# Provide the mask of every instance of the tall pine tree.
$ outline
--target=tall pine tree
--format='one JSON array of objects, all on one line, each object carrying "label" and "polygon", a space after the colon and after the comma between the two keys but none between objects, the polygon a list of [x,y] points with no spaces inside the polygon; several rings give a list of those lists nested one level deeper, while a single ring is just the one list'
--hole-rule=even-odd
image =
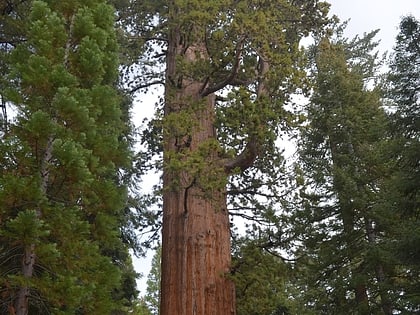
[{"label": "tall pine tree", "polygon": [[389,88],[387,96],[393,108],[391,116],[391,138],[388,152],[390,160],[394,161],[392,176],[388,182],[383,196],[384,207],[390,213],[394,213],[393,232],[390,236],[390,247],[397,259],[399,267],[398,280],[394,287],[398,293],[398,303],[402,311],[419,312],[420,298],[420,249],[420,231],[419,226],[420,208],[420,96],[420,23],[412,15],[402,18],[400,25],[400,31],[396,39],[396,44],[390,62],[390,71],[388,77]]},{"label": "tall pine tree", "polygon": [[16,116],[2,136],[0,147],[0,270],[1,314],[108,314],[121,311],[135,294],[133,272],[128,250],[121,240],[122,210],[125,204],[127,192],[122,179],[122,169],[130,166],[130,154],[127,139],[129,128],[126,120],[127,109],[120,108],[121,100],[115,88],[118,61],[113,9],[103,0],[80,1],[26,1],[30,6],[30,13],[24,25],[23,40],[12,47],[7,66],[8,88],[2,91],[2,96],[14,109]]},{"label": "tall pine tree", "polygon": [[386,261],[382,254],[380,244],[384,231],[376,206],[379,201],[378,189],[384,175],[385,165],[380,149],[383,142],[387,123],[385,114],[381,107],[378,91],[367,89],[365,80],[370,77],[374,68],[375,57],[370,54],[370,50],[376,46],[372,42],[373,32],[362,38],[349,42],[340,38],[334,42],[328,38],[322,38],[314,49],[314,91],[307,108],[308,122],[303,128],[299,149],[302,177],[309,184],[301,193],[302,200],[301,209],[294,214],[294,230],[298,238],[296,254],[299,258],[297,266],[303,267],[298,272],[298,277],[302,277],[305,305],[317,314],[339,314],[353,310],[354,314],[370,314],[380,312],[392,315],[392,308],[387,288]]}]

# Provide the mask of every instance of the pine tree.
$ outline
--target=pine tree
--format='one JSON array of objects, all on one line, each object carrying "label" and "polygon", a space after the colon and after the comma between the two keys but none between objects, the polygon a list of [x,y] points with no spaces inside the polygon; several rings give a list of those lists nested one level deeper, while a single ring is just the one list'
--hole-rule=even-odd
[{"label": "pine tree", "polygon": [[[328,38],[323,38],[315,48],[314,89],[310,102],[307,107],[308,123],[303,128],[299,149],[301,158],[299,168],[308,186],[301,190],[302,203],[294,218],[295,232],[300,240],[301,247],[296,252],[299,261],[297,266],[302,278],[305,304],[319,314],[339,314],[352,310],[356,314],[370,314],[382,311],[385,314],[392,314],[391,300],[388,294],[386,269],[390,263],[383,254],[381,243],[384,232],[383,220],[378,211],[379,197],[378,190],[387,170],[384,159],[380,152],[385,138],[387,121],[377,90],[367,90],[364,80],[371,74],[366,62],[375,59],[365,54],[373,47],[371,41],[373,33],[369,33],[366,37],[349,43],[339,39],[334,43]],[[369,49],[363,52],[364,47]]]},{"label": "pine tree", "polygon": [[244,237],[239,240],[235,241],[233,245],[233,260],[231,276],[234,280],[236,286],[237,310],[237,315],[251,315],[255,314],[266,315],[281,315],[296,314],[295,306],[293,302],[290,298],[287,286],[290,278],[288,265],[284,262],[278,252],[267,249],[273,246],[267,246],[267,240],[262,237],[255,239],[251,239]]},{"label": "pine tree", "polygon": [[160,292],[161,270],[161,247],[159,246],[156,251],[152,259],[151,269],[148,275],[147,280],[147,289],[146,296],[143,298],[148,306],[148,308],[153,315],[159,315],[160,297]]},{"label": "pine tree", "polygon": [[[314,1],[234,1],[224,0],[207,2],[199,1],[158,1],[132,2],[131,12],[138,14],[129,28],[129,36],[137,40],[130,42],[134,47],[144,43],[142,51],[137,50],[137,60],[144,61],[137,68],[142,72],[133,81],[132,91],[161,84],[165,87],[164,104],[156,127],[159,146],[152,146],[163,150],[163,217],[161,314],[235,314],[235,296],[233,283],[227,275],[231,266],[229,213],[226,201],[226,186],[230,179],[233,194],[245,196],[268,183],[279,180],[280,152],[275,142],[282,129],[287,129],[291,119],[284,107],[293,91],[302,86],[303,73],[300,66],[302,54],[299,48],[299,40],[310,32],[319,29],[327,20],[328,5]],[[255,213],[266,219],[273,216],[273,209],[254,208]],[[157,56],[153,60],[146,56]]]},{"label": "pine tree", "polygon": [[10,53],[16,45],[24,40],[24,32],[25,34],[24,26],[29,10],[29,1],[9,0],[11,1],[5,1],[0,4],[0,72],[1,76],[0,81],[0,106],[1,110],[0,117],[0,135],[7,131],[8,111],[8,105],[4,96],[4,92],[9,83],[6,75],[10,70],[8,60]]},{"label": "pine tree", "polygon": [[400,31],[396,39],[396,45],[390,61],[390,72],[388,76],[388,98],[393,108],[391,130],[391,138],[388,151],[390,160],[395,161],[392,165],[393,174],[389,180],[383,194],[384,206],[390,213],[394,213],[393,230],[389,237],[392,242],[389,246],[397,259],[399,267],[398,280],[394,288],[398,293],[398,302],[401,311],[419,312],[420,297],[418,293],[420,289],[420,271],[418,267],[420,260],[420,240],[419,219],[420,209],[419,205],[420,197],[419,191],[420,175],[419,161],[420,143],[419,139],[420,133],[419,107],[420,65],[420,22],[411,16],[402,18],[400,25]]},{"label": "pine tree", "polygon": [[1,175],[0,180],[0,266],[1,312],[11,314],[110,314],[123,309],[123,304],[128,304],[135,294],[132,266],[128,250],[121,240],[122,210],[125,204],[127,192],[119,171],[130,166],[130,154],[127,141],[129,127],[124,118],[127,114],[120,108],[121,100],[115,88],[118,61],[113,9],[103,1],[28,1],[30,11],[24,27],[24,40],[13,48],[8,60],[7,87],[1,95],[15,109],[16,117],[2,137],[0,148]]}]

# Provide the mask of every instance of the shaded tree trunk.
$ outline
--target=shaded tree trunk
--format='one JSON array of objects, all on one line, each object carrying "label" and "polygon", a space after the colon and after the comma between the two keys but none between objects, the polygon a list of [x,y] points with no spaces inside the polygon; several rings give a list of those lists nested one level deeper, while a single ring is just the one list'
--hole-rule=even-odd
[{"label": "shaded tree trunk", "polygon": [[[35,244],[25,245],[22,261],[22,273],[25,278],[29,279],[33,276],[33,272],[35,263]],[[11,314],[22,315],[27,315],[29,308],[29,301],[30,289],[28,285],[24,285],[19,288],[15,302],[14,311],[15,312]]]},{"label": "shaded tree trunk", "polygon": [[[357,228],[355,222],[356,209],[354,208],[352,199],[350,192],[343,193],[343,186],[342,179],[338,180],[336,175],[334,178],[334,185],[337,192],[340,209],[340,214],[343,224],[343,231],[347,245],[349,254],[348,261],[353,261],[359,250],[359,247],[357,239]],[[370,314],[370,308],[364,271],[363,270],[364,266],[363,263],[353,270],[353,274],[351,276],[352,289],[354,290],[355,300],[359,314],[367,315]],[[338,141],[330,140],[330,147],[333,166],[345,169],[346,165],[340,163],[339,154],[340,156],[339,148],[340,146]],[[352,155],[355,153],[351,141],[351,136],[347,134],[348,142],[346,148],[345,154]]]},{"label": "shaded tree trunk", "polygon": [[[22,267],[21,269],[23,277],[29,281],[33,276],[36,260],[36,247],[35,242],[31,244],[26,244],[24,247],[22,261]],[[41,161],[40,173],[41,179],[41,191],[46,197],[47,193],[47,188],[49,179],[49,175],[48,164],[51,159],[52,155],[52,148],[53,138],[49,136],[43,157]],[[18,290],[14,305],[16,315],[25,315],[29,314],[29,306],[30,288],[28,284],[26,284],[21,286]],[[36,213],[38,218],[42,218],[42,212],[39,208]]]},{"label": "shaded tree trunk", "polygon": [[[381,307],[385,315],[393,315],[393,309],[391,300],[387,291],[384,287],[386,283],[386,277],[383,266],[381,262],[377,262],[375,265],[375,271],[376,279],[378,283],[379,287],[379,293],[381,300]],[[366,224],[367,237],[370,244],[374,244],[376,241],[376,235],[374,225],[372,220],[365,218]]]}]

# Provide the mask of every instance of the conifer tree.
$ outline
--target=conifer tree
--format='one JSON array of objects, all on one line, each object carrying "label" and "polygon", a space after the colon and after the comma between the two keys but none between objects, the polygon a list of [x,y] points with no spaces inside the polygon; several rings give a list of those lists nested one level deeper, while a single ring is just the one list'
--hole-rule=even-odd
[{"label": "conifer tree", "polygon": [[389,83],[387,96],[392,106],[391,123],[391,138],[388,148],[389,158],[392,162],[392,175],[388,181],[383,193],[384,209],[393,214],[392,225],[392,232],[389,236],[390,242],[388,248],[393,252],[398,265],[399,273],[394,288],[397,293],[399,310],[415,313],[419,311],[420,297],[418,293],[420,289],[420,271],[419,267],[420,259],[420,232],[419,228],[420,208],[420,162],[419,158],[420,146],[420,114],[419,110],[420,102],[419,94],[420,78],[420,23],[412,15],[402,18],[400,25],[400,31],[396,39],[396,44],[390,62],[390,72],[387,78]]},{"label": "conifer tree", "polygon": [[302,172],[302,179],[307,181],[308,186],[300,192],[304,202],[294,218],[294,229],[302,246],[295,254],[299,259],[297,267],[302,266],[297,272],[302,276],[305,305],[313,309],[316,314],[340,314],[352,309],[357,314],[370,314],[380,312],[384,314],[392,314],[393,308],[389,294],[387,271],[392,272],[392,264],[383,253],[381,245],[382,237],[388,232],[382,223],[387,220],[380,216],[378,191],[387,171],[386,164],[380,151],[385,139],[387,121],[377,90],[368,90],[364,81],[371,76],[372,62],[376,59],[370,55],[370,49],[375,45],[371,42],[374,32],[361,39],[357,38],[351,42],[339,39],[333,42],[328,38],[323,38],[315,48],[314,89],[310,102],[307,107],[308,123],[303,127],[302,138],[299,145],[300,161],[299,167]]},{"label": "conifer tree", "polygon": [[251,315],[255,314],[268,315],[281,315],[296,314],[295,304],[288,292],[289,277],[289,266],[283,261],[281,256],[273,246],[266,244],[267,240],[262,237],[257,239],[249,239],[247,236],[233,242],[233,253],[232,276],[236,284],[237,312],[238,315]]},{"label": "conifer tree", "polygon": [[16,116],[2,136],[0,147],[0,274],[1,314],[117,314],[135,295],[134,273],[126,246],[121,242],[122,215],[127,193],[120,172],[131,164],[127,136],[130,131],[126,121],[127,109],[120,108],[121,100],[115,87],[118,61],[113,9],[102,0],[78,1],[24,1],[30,8],[23,29],[24,40],[13,46],[7,66],[7,86],[0,95],[14,108]]},{"label": "conifer tree", "polygon": [[152,315],[159,315],[160,297],[160,292],[161,270],[161,247],[159,246],[156,251],[152,259],[151,269],[148,275],[147,280],[147,292],[144,298],[145,303],[147,304],[150,311]]}]

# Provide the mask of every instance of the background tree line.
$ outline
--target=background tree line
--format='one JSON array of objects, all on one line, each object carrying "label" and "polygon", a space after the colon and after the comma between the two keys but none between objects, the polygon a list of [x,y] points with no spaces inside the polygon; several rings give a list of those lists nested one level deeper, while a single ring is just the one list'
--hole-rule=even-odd
[{"label": "background tree line", "polygon": [[[182,211],[207,203],[210,210],[225,195],[228,215],[246,221],[246,233],[230,230],[232,259],[225,279],[236,286],[236,314],[412,314],[420,311],[419,148],[420,25],[414,16],[403,17],[392,55],[386,62],[375,53],[375,31],[353,39],[343,38],[343,26],[334,18],[327,18],[328,6],[316,1],[215,1],[205,5],[191,1],[10,1],[0,4],[0,98],[2,110],[0,136],[0,313],[11,314],[158,314],[161,252],[154,259],[146,297],[138,299],[129,249],[141,254],[159,237],[162,223],[162,200],[176,200]],[[159,85],[165,86],[165,93],[156,107],[156,116],[146,123],[140,135],[143,150],[135,152],[135,132],[131,118],[133,96]],[[139,177],[152,168],[166,172],[165,178],[150,196],[138,192]],[[294,138],[297,150],[293,164],[285,160],[279,138]],[[311,34],[315,43],[303,51],[298,45],[301,39]],[[307,98],[304,104],[294,104],[293,95],[300,92]],[[168,243],[162,253],[169,265],[173,264]],[[136,229],[152,238],[137,240]],[[385,75],[379,71],[384,62],[390,69]],[[210,126],[209,134],[199,141],[203,129]],[[222,209],[211,222],[216,228]],[[175,299],[168,288],[165,299]],[[209,228],[209,245],[214,232]],[[199,250],[204,244],[190,244]]]}]

